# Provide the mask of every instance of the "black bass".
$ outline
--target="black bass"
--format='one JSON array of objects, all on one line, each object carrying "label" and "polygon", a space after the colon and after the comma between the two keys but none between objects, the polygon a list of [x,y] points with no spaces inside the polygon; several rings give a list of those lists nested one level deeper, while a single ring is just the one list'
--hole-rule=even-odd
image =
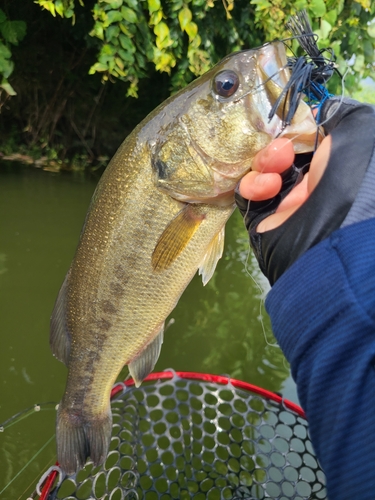
[{"label": "black bass", "polygon": [[234,209],[234,189],[240,178],[250,170],[253,156],[278,135],[292,138],[297,153],[313,150],[317,129],[309,107],[302,102],[290,126],[283,130],[282,121],[277,114],[269,121],[269,112],[289,77],[283,43],[272,43],[255,50],[242,51],[228,56],[211,70],[158,107],[125,140],[106,169],[93,196],[75,256],[58,296],[52,316],[50,342],[54,355],[68,366],[69,371],[65,394],[59,406],[57,421],[57,455],[61,468],[68,474],[76,472],[90,456],[96,466],[104,462],[109,448],[112,420],[110,405],[110,391],[121,369],[126,363],[137,385],[151,372],[158,358],[163,340],[164,322],[198,269],[205,285],[211,277],[223,252],[224,226]]}]

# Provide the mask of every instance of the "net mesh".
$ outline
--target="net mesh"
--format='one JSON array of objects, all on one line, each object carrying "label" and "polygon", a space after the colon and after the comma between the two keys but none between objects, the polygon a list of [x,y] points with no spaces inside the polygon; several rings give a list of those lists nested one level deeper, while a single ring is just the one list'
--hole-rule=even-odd
[{"label": "net mesh", "polygon": [[65,479],[49,498],[66,499],[103,499],[107,500],[136,499],[152,500],[157,499],[259,499],[270,498],[283,500],[290,499],[301,500],[326,498],[325,481],[324,475],[315,457],[309,437],[306,420],[283,405],[234,386],[194,380],[182,379],[175,375],[172,379],[145,384],[141,388],[127,387],[121,395],[112,401],[113,421],[113,431],[110,449],[105,465],[95,468],[90,462],[76,475]]}]

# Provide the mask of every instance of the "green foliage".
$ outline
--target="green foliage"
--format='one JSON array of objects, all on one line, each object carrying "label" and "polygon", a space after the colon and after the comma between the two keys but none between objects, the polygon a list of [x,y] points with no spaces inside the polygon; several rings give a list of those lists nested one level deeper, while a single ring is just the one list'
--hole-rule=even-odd
[{"label": "green foliage", "polygon": [[[290,15],[306,7],[321,48],[332,47],[337,57],[337,67],[342,74],[346,73],[346,93],[354,93],[365,76],[374,75],[375,21],[375,3],[368,0],[212,0],[77,0],[29,0],[25,1],[3,0],[0,16],[0,154],[31,151],[33,157],[51,157],[51,151],[62,161],[85,156],[93,163],[100,157],[111,156],[123,138],[153,109],[170,95],[207,70],[229,53],[246,48],[255,48],[265,42],[290,36],[285,27]],[[341,80],[337,75],[330,83],[330,91],[341,94]],[[292,49],[298,51],[298,42],[293,40]],[[138,100],[126,99],[126,95],[139,98]],[[17,98],[7,98],[17,92]]]},{"label": "green foliage", "polygon": [[0,86],[7,94],[14,96],[16,92],[10,84],[8,80],[14,69],[14,64],[11,58],[12,54],[9,46],[10,44],[17,45],[24,37],[26,33],[26,22],[14,20],[14,21],[9,20],[3,10],[0,9],[0,75],[2,78]]},{"label": "green foliage", "polygon": [[[347,90],[354,91],[358,86],[360,81],[367,76],[374,75],[375,61],[375,3],[370,0],[298,0],[294,2],[287,0],[273,0],[271,4],[266,0],[251,0],[252,5],[256,5],[256,12],[255,23],[264,33],[267,41],[277,38],[290,36],[285,29],[285,25],[290,15],[302,9],[306,9],[312,22],[313,31],[319,36],[318,45],[320,49],[331,47],[335,52],[337,67],[341,74],[347,73],[345,83]],[[337,78],[330,83],[331,91],[341,93],[341,80]],[[292,47],[296,50],[298,45],[295,40]]]},{"label": "green foliage", "polygon": [[[341,0],[271,0],[250,0],[250,3],[239,0],[168,0],[98,0],[92,10],[94,25],[89,34],[102,42],[96,62],[90,67],[90,74],[101,73],[103,81],[118,79],[128,83],[127,94],[136,98],[139,80],[149,75],[149,64],[153,64],[156,70],[171,75],[172,90],[176,90],[207,70],[227,53],[247,47],[254,47],[266,41],[290,36],[285,27],[288,17],[305,7],[313,21],[314,32],[319,35],[319,48],[333,47],[337,58],[337,67],[342,74],[346,71],[348,60],[355,61],[349,68],[347,86],[353,90],[360,80],[374,71],[375,27],[375,3],[368,0],[347,1]],[[55,15],[74,19],[74,0],[36,0],[40,5]]]},{"label": "green foliage", "polygon": [[[262,40],[262,33],[252,26],[251,17],[254,9],[245,1],[238,2],[238,7],[235,11],[233,1],[205,0],[194,0],[185,2],[181,0],[171,0],[165,3],[158,0],[99,0],[93,7],[92,12],[94,23],[90,35],[101,41],[101,47],[96,62],[90,67],[90,74],[101,73],[104,81],[118,79],[128,83],[127,95],[137,96],[139,79],[150,75],[150,63],[158,71],[171,75],[171,84],[175,91],[206,71],[229,52],[260,44]],[[39,4],[53,14],[70,17],[74,5],[72,0],[65,2],[38,0]]]},{"label": "green foliage", "polygon": [[373,81],[369,81],[365,80],[357,90],[352,93],[352,97],[357,100],[363,102],[369,103],[375,105],[375,82]]}]

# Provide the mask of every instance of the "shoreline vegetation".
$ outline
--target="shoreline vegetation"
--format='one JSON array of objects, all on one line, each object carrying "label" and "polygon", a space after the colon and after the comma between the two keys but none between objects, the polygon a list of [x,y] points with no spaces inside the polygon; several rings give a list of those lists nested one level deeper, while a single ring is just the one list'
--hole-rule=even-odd
[{"label": "shoreline vegetation", "polygon": [[28,154],[16,153],[12,153],[7,155],[0,152],[0,162],[16,162],[25,165],[29,165],[43,170],[53,172],[68,171],[82,171],[88,169],[92,171],[96,171],[107,165],[110,160],[110,157],[101,157],[97,158],[93,161],[88,157],[81,157],[79,160],[75,159],[70,160],[68,159],[62,160],[50,159],[46,156],[42,156],[35,158]]},{"label": "shoreline vegetation", "polygon": [[[172,94],[206,71],[229,53],[246,48],[254,48],[277,38],[281,39],[290,36],[285,27],[287,20],[299,10],[306,8],[321,50],[331,46],[335,54],[337,68],[345,77],[345,94],[369,102],[374,102],[374,89],[357,92],[366,77],[375,75],[375,2],[364,0],[345,2],[341,0],[299,0],[298,5],[290,0],[145,0],[31,0],[22,2],[4,0],[0,12],[0,161],[16,161],[46,170],[96,170],[105,166],[125,138],[144,117]],[[329,82],[330,93],[341,94],[343,90],[341,78],[336,74]],[[295,39],[290,46],[298,54],[298,44]]]},{"label": "shoreline vegetation", "polygon": [[[66,171],[82,171],[87,169],[92,171],[96,171],[106,167],[112,156],[101,156],[93,158],[88,154],[83,153],[78,157],[73,158],[59,159],[56,151],[51,151],[49,155],[44,154],[40,151],[36,150],[32,151],[28,149],[27,145],[23,144],[19,146],[21,152],[16,151],[6,154],[2,152],[0,143],[0,162],[4,161],[9,162],[15,162],[41,169],[45,171],[55,172]],[[370,103],[375,105],[375,83],[372,79],[368,79],[362,82],[359,89],[352,93],[352,97],[357,100]],[[126,136],[122,137],[124,141]]]}]

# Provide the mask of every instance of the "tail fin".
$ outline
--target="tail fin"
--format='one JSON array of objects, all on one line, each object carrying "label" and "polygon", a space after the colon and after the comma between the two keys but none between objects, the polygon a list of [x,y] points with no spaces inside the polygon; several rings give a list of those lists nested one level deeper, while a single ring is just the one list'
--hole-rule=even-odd
[{"label": "tail fin", "polygon": [[95,466],[101,465],[105,460],[107,456],[111,438],[112,424],[112,415],[109,406],[107,413],[96,418],[87,419],[83,415],[71,413],[71,410],[64,408],[62,403],[60,403],[57,418],[56,434],[57,446],[57,459],[63,471],[69,475],[76,473],[79,469],[83,468],[88,457],[90,456]]}]

